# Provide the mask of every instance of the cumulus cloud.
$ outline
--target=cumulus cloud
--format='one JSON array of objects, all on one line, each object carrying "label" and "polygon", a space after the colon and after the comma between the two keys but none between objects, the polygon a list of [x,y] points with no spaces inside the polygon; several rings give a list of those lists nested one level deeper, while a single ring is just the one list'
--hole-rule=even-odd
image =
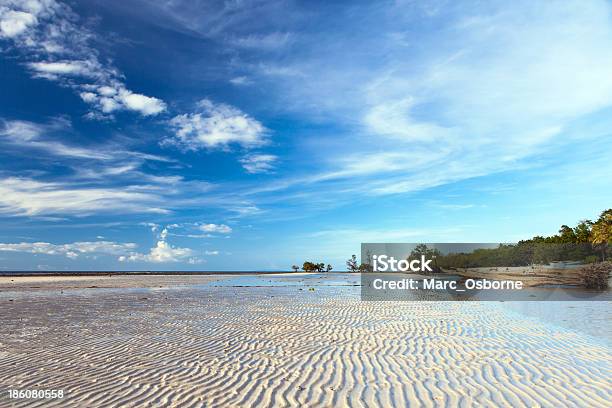
[{"label": "cumulus cloud", "polygon": [[175,144],[187,150],[226,148],[230,145],[235,144],[248,148],[264,144],[267,130],[260,122],[234,107],[224,104],[216,104],[207,99],[199,102],[197,112],[175,116],[170,122],[171,126],[175,133],[173,138],[166,140],[166,143]]},{"label": "cumulus cloud", "polygon": [[118,243],[110,241],[94,241],[92,242],[78,242],[63,244],[54,244],[46,242],[36,242],[30,243],[26,242],[16,243],[0,243],[0,251],[15,252],[22,252],[34,254],[61,255],[68,257],[70,259],[75,259],[84,254],[97,254],[120,255],[131,253],[136,248],[136,244],[132,243]]},{"label": "cumulus cloud", "polygon": [[249,173],[255,174],[256,173],[265,173],[269,172],[273,170],[273,164],[278,158],[277,156],[269,154],[251,154],[243,157],[240,161],[244,169]]},{"label": "cumulus cloud", "polygon": [[118,100],[122,102],[123,106],[128,109],[137,111],[146,116],[158,114],[166,109],[165,103],[159,99],[135,93],[125,89],[120,89],[118,92]]},{"label": "cumulus cloud", "polygon": [[232,228],[230,226],[223,224],[216,224],[211,223],[207,224],[202,224],[197,227],[202,231],[210,233],[217,233],[228,234],[232,232]]},{"label": "cumulus cloud", "polygon": [[122,262],[131,261],[138,261],[158,263],[174,262],[187,261],[191,263],[196,263],[197,259],[193,257],[194,251],[189,248],[172,247],[166,240],[161,239],[157,243],[155,247],[151,248],[150,252],[146,254],[138,253],[134,252],[128,255],[119,256],[118,260]]},{"label": "cumulus cloud", "polygon": [[125,110],[137,112],[145,116],[157,115],[166,109],[166,104],[160,99],[138,93],[128,89],[122,80],[122,76],[111,64],[100,62],[99,53],[90,44],[95,35],[91,32],[78,24],[78,17],[68,5],[52,0],[33,0],[23,1],[5,0],[0,7],[0,39],[10,40],[27,62],[27,66],[35,77],[56,81],[62,85],[72,88],[80,95],[82,100],[95,108],[88,114],[89,118],[108,118],[114,111]]},{"label": "cumulus cloud", "polygon": [[126,89],[121,82],[113,81],[108,84],[100,87],[92,86],[82,87],[86,90],[79,93],[82,100],[95,106],[104,114],[110,114],[118,110],[129,110],[138,112],[144,116],[149,116],[156,115],[166,110],[166,104],[160,99],[139,94]]}]

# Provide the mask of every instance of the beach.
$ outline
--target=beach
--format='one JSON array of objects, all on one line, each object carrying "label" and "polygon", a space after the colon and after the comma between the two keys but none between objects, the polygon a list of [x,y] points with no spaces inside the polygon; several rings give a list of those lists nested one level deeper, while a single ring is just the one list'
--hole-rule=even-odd
[{"label": "beach", "polygon": [[[511,307],[498,302],[360,301],[359,274],[330,273],[243,276],[197,275],[62,277],[0,277],[0,406],[17,407],[73,406],[102,407],[184,406],[228,407],[275,406],[281,407],[500,406],[514,407],[609,406],[612,396],[612,359],[608,302],[567,302],[568,320],[584,320],[583,308],[590,308],[587,315],[600,314],[593,321],[598,330],[581,330],[585,323],[564,325],[563,318],[551,324],[542,314],[525,313],[523,305]],[[9,399],[8,389],[37,389],[64,390],[62,399]],[[541,302],[536,308],[551,309]]]}]

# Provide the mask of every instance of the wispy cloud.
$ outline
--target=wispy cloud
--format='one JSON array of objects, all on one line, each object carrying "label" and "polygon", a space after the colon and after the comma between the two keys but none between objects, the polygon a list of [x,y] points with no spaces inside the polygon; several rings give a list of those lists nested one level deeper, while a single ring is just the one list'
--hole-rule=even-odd
[{"label": "wispy cloud", "polygon": [[230,83],[237,86],[243,86],[252,84],[252,81],[246,76],[236,76],[238,77],[234,77],[229,80]]},{"label": "wispy cloud", "polygon": [[84,254],[96,254],[119,255],[130,253],[136,248],[136,244],[132,243],[118,243],[110,241],[93,241],[91,242],[78,242],[63,244],[54,244],[46,242],[38,242],[4,243],[0,243],[0,251],[17,252],[22,252],[35,254],[58,255],[62,255],[71,259],[75,259]]},{"label": "wispy cloud", "polygon": [[[55,255],[61,255],[73,260],[78,258],[83,255],[109,255],[118,256],[119,262],[132,261],[137,261],[151,263],[162,263],[186,261],[193,264],[201,262],[199,258],[195,257],[193,249],[176,247],[169,244],[166,240],[166,236],[162,236],[153,248],[152,247],[148,253],[144,254],[134,251],[138,246],[134,243],[120,243],[109,241],[76,242],[64,244],[54,244],[46,242],[42,242],[0,243],[0,252],[22,252],[34,254]],[[219,251],[207,251],[206,255],[217,255]]]},{"label": "wispy cloud", "polygon": [[33,216],[38,215],[64,214],[73,215],[86,215],[96,213],[118,212],[123,213],[169,213],[167,209],[160,207],[164,205],[159,195],[149,190],[143,185],[141,190],[136,186],[122,188],[102,187],[94,187],[88,188],[61,182],[48,182],[38,181],[28,178],[20,178],[11,177],[0,180],[0,214]]},{"label": "wispy cloud", "polygon": [[251,154],[243,157],[240,161],[243,167],[247,172],[252,174],[259,173],[267,173],[272,171],[274,167],[273,164],[278,160],[277,156],[269,154]]},{"label": "wispy cloud", "polygon": [[43,151],[52,155],[69,157],[74,158],[104,160],[113,160],[113,155],[109,152],[105,152],[99,149],[91,149],[74,146],[70,146],[62,142],[43,138],[44,133],[64,130],[70,126],[66,121],[54,121],[48,124],[41,124],[25,121],[14,120],[1,122],[0,133],[0,142],[9,143],[23,148]]},{"label": "wispy cloud", "polygon": [[[280,67],[309,73],[299,80],[279,75],[269,85],[281,99],[277,101],[293,114],[342,126],[342,132],[350,135],[331,138],[315,136],[300,151],[300,156],[307,155],[319,163],[316,170],[309,169],[255,188],[264,193],[279,195],[281,189],[306,195],[305,186],[315,195],[367,194],[376,196],[414,192],[475,177],[522,169],[534,164],[533,158],[554,151],[554,147],[573,142],[566,135],[574,121],[612,106],[612,25],[609,2],[595,1],[548,2],[544,5],[521,1],[508,8],[502,1],[485,7],[448,7],[429,13],[398,2],[391,9],[375,4],[350,9],[350,13],[378,22],[357,37],[349,26],[330,26],[322,33],[300,33],[300,43]],[[275,60],[262,54],[258,64],[244,64],[245,74],[256,78],[264,74],[260,67],[275,66]],[[407,31],[405,27],[418,18],[440,29]],[[595,134],[585,133],[582,138],[595,138]]]},{"label": "wispy cloud", "polygon": [[145,116],[156,115],[166,109],[166,104],[160,99],[129,90],[123,82],[121,74],[110,64],[101,61],[98,51],[90,45],[95,34],[78,23],[79,18],[68,5],[52,0],[38,0],[20,1],[6,0],[0,8],[0,38],[11,41],[25,60],[34,77],[39,77],[58,82],[75,90],[84,101],[92,105],[95,110],[89,113],[90,118],[106,117],[118,110],[135,111]]},{"label": "wispy cloud", "polygon": [[58,80],[63,76],[80,76],[94,78],[98,77],[100,72],[103,68],[97,61],[62,60],[58,61],[53,61],[33,62],[28,64],[28,67],[32,70],[36,77],[52,80]]},{"label": "wispy cloud", "polygon": [[67,143],[62,140],[75,136],[75,132],[72,128],[70,122],[62,118],[51,119],[48,123],[39,123],[16,120],[0,120],[0,146],[11,151],[15,155],[38,158],[42,162],[48,161],[52,166],[56,166],[59,158],[62,165],[75,174],[71,178],[80,181],[103,181],[112,176],[112,185],[122,180],[127,182],[144,181],[157,185],[180,185],[184,179],[180,176],[147,174],[141,168],[147,162],[158,162],[168,164],[176,162],[166,157],[130,150],[121,143],[109,140],[102,144],[79,146]]},{"label": "wispy cloud", "polygon": [[232,232],[232,228],[230,226],[223,224],[217,224],[209,223],[207,224],[202,224],[198,226],[198,229],[205,232],[212,233],[217,233],[228,234]]},{"label": "wispy cloud", "polygon": [[261,50],[276,50],[285,46],[292,41],[292,37],[291,33],[285,32],[271,32],[273,33],[261,34],[251,34],[246,36],[233,38],[229,40],[229,43],[237,47],[241,48]]}]

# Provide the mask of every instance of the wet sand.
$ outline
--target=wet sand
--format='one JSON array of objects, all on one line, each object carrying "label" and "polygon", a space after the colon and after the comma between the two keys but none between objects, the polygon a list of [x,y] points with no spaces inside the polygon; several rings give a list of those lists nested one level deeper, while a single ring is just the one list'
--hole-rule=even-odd
[{"label": "wet sand", "polygon": [[[0,407],[72,406],[76,407],[209,406],[249,407],[254,406],[362,407],[385,406],[608,406],[612,398],[612,358],[607,340],[542,322],[504,308],[503,304],[491,302],[361,302],[357,276],[345,274],[241,277],[205,276],[126,276],[94,279],[40,280],[0,281]],[[6,397],[8,389],[63,389],[63,400],[11,400]]]}]

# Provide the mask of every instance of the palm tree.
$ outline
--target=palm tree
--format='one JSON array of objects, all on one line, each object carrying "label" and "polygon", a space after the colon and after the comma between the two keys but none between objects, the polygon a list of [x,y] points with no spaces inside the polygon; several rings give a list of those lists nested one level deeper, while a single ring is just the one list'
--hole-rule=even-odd
[{"label": "palm tree", "polygon": [[597,222],[593,224],[591,232],[591,243],[595,246],[600,247],[602,254],[602,260],[605,261],[606,257],[607,248],[612,242],[612,209],[608,209],[601,214]]}]

